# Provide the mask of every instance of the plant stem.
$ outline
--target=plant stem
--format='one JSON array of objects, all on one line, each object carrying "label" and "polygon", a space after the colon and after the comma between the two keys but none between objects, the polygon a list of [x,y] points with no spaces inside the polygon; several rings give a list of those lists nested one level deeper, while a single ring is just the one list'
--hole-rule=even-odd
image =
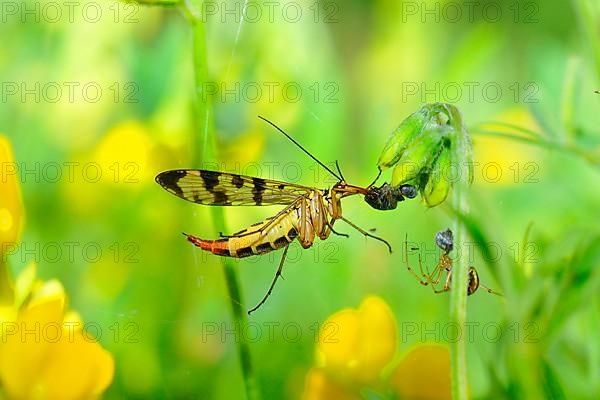
[{"label": "plant stem", "polygon": [[[461,329],[465,328],[467,308],[468,262],[467,257],[461,256],[455,260],[452,270],[453,282],[453,287],[450,293],[450,319]],[[465,127],[458,136],[455,157],[461,170],[460,177],[454,188],[453,208],[460,214],[467,215],[468,209],[465,192],[469,183],[467,162],[472,161],[465,155],[470,154],[470,140]],[[467,374],[466,351],[466,342],[464,335],[451,345],[452,396],[454,400],[467,400]],[[454,238],[455,248],[463,245],[465,233],[464,226],[457,215],[454,222]]]},{"label": "plant stem", "polygon": [[[211,98],[204,93],[204,83],[208,81],[208,72],[205,29],[204,23],[191,3],[187,0],[181,8],[190,23],[193,33],[193,52],[197,117],[200,136],[197,141],[201,149],[197,156],[196,162],[204,161],[208,158],[216,159],[216,139],[213,127]],[[248,325],[247,315],[242,303],[242,292],[237,272],[230,258],[222,257],[222,261],[230,302],[233,321],[238,332],[245,332]],[[255,400],[260,398],[251,358],[250,350],[245,335],[238,335],[237,346],[245,388],[247,400]],[[216,232],[226,232],[226,219],[222,207],[212,207],[211,210],[214,226]]]},{"label": "plant stem", "polygon": [[[241,287],[236,269],[230,259],[223,257],[222,262],[230,300],[230,304],[234,322],[239,331],[243,333],[238,335],[238,352],[245,386],[246,396],[248,400],[255,400],[260,399],[260,395],[257,382],[254,373],[249,345],[244,334],[248,325],[247,311],[243,308],[241,298],[242,298]],[[215,207],[212,214],[214,223],[217,230],[223,231],[226,225],[225,217],[221,208]]]}]

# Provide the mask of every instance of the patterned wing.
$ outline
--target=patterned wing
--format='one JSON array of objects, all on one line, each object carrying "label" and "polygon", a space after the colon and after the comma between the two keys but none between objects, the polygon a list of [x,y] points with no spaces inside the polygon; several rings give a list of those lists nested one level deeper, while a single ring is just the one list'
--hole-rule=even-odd
[{"label": "patterned wing", "polygon": [[222,206],[259,205],[287,205],[293,203],[298,197],[306,195],[315,189],[307,187],[279,181],[222,172],[203,170],[188,169],[186,170],[172,170],[163,172],[156,176],[156,182],[169,192],[183,199],[200,204]]}]

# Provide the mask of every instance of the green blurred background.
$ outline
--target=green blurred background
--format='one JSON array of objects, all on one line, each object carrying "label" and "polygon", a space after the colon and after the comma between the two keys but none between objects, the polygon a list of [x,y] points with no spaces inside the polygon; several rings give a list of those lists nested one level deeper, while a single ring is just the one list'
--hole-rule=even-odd
[{"label": "green blurred background", "polygon": [[[229,1],[194,5],[205,12],[209,93],[201,94],[211,101],[218,163],[202,145],[202,128],[197,121],[191,28],[179,8],[109,2],[95,3],[103,13],[96,22],[82,16],[82,6],[76,6],[72,23],[64,6],[60,20],[2,13],[0,132],[12,141],[27,215],[21,250],[8,259],[15,274],[34,259],[43,278],[57,277],[64,283],[72,307],[103,328],[102,345],[116,357],[115,379],[105,397],[242,398],[244,392],[234,336],[229,301],[220,258],[197,251],[179,234],[183,231],[207,238],[216,237],[209,208],[188,203],[166,193],[153,180],[158,171],[179,168],[208,168],[272,178],[323,188],[334,183],[327,174],[256,115],[272,119],[330,166],[338,159],[348,181],[365,186],[376,176],[376,160],[390,131],[425,102],[445,101],[457,105],[472,133],[476,161],[475,178],[470,194],[472,244],[460,248],[479,272],[482,283],[507,295],[501,299],[481,291],[469,298],[468,320],[483,325],[491,321],[504,329],[501,340],[488,340],[479,329],[468,347],[469,382],[472,398],[519,398],[541,396],[594,399],[600,392],[600,331],[599,146],[598,110],[600,95],[600,7],[596,1],[479,1],[470,14],[464,3],[383,1],[284,2],[273,6],[272,19],[265,2],[252,3],[263,15],[240,23],[241,2]],[[435,266],[434,233],[453,224],[445,207],[427,209],[417,200],[404,202],[395,211],[374,211],[357,197],[344,201],[344,215],[365,229],[373,228],[392,243],[394,254],[339,223],[338,229],[351,235],[349,239],[333,236],[305,251],[294,243],[281,280],[267,303],[250,318],[262,334],[250,347],[264,398],[300,398],[306,373],[314,363],[315,332],[327,317],[341,308],[356,307],[367,294],[381,295],[391,307],[400,327],[409,322],[438,332],[424,337],[428,341],[446,341],[434,324],[448,323],[448,295],[436,295],[416,282],[403,264],[404,235],[423,249],[424,264]],[[276,270],[280,253],[233,262],[240,274],[245,310],[261,300]],[[482,134],[481,124],[496,120],[540,133],[544,137],[532,145]],[[225,209],[229,232],[234,232],[277,212],[279,207],[242,207]],[[399,352],[424,341],[420,333],[400,339]],[[302,329],[297,342],[282,333],[286,323]],[[62,256],[43,255],[49,243],[60,243]],[[526,323],[535,323],[535,342],[524,341]],[[486,130],[524,136],[523,129],[500,127]],[[103,253],[98,257],[83,254],[83,246],[91,243]],[[72,258],[65,249],[66,242],[78,243]],[[74,98],[68,98],[69,82],[74,82]],[[491,255],[480,244],[494,242]],[[55,163],[63,175],[53,180]],[[520,330],[518,341],[509,327]],[[113,326],[122,334],[115,341]],[[39,95],[25,93],[23,85]],[[26,253],[37,244],[41,250]]]}]

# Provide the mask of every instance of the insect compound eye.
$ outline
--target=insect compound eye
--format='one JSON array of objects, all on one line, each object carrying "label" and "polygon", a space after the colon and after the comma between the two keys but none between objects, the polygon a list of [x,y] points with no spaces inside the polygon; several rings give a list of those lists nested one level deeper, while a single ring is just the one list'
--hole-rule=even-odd
[{"label": "insect compound eye", "polygon": [[446,231],[441,231],[436,234],[435,239],[436,245],[446,253],[448,253],[453,250],[453,232],[449,229],[444,230]]},{"label": "insect compound eye", "polygon": [[416,197],[418,192],[416,187],[412,185],[401,185],[399,189],[400,193],[405,197],[411,199]]}]

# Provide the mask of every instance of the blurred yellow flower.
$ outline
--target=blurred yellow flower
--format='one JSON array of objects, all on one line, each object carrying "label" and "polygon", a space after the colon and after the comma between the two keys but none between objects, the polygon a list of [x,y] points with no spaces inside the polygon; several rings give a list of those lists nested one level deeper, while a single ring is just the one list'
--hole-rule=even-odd
[{"label": "blurred yellow flower", "polygon": [[115,194],[113,190],[135,195],[140,189],[154,184],[154,177],[160,170],[154,161],[153,152],[156,145],[149,135],[147,126],[139,121],[132,120],[119,123],[109,129],[93,150],[89,153],[76,155],[72,161],[74,173],[72,180],[65,180],[62,188],[66,197],[65,202],[71,205],[74,212],[88,213],[101,207],[106,207],[110,198],[114,198]]},{"label": "blurred yellow flower", "polygon": [[[145,125],[138,121],[126,121],[116,125],[109,130],[98,145],[91,159],[101,166],[103,180],[115,183],[140,183],[145,182],[151,185],[156,172],[148,170],[152,159],[151,153],[153,145]],[[127,185],[135,188],[140,185]]]},{"label": "blurred yellow flower", "polygon": [[451,381],[450,358],[449,350],[446,346],[434,344],[424,344],[415,347],[402,357],[400,361],[391,374],[390,379],[390,385],[394,388],[394,392],[404,399],[437,400],[451,399]]},{"label": "blurred yellow flower", "polygon": [[[18,177],[16,165],[14,160],[10,143],[4,136],[0,135],[0,228],[0,243],[16,242],[20,235],[24,220],[24,213]],[[0,251],[5,248],[1,246]]]},{"label": "blurred yellow flower", "polygon": [[361,396],[346,389],[341,385],[332,380],[324,371],[318,368],[311,368],[306,377],[305,388],[302,399],[305,400],[322,400],[326,399],[347,400],[361,400]]},{"label": "blurred yellow flower", "polygon": [[261,158],[260,157],[265,147],[265,130],[255,129],[257,130],[249,130],[236,136],[236,138],[230,142],[223,145],[220,153],[220,157],[228,168],[239,165],[242,170],[246,169],[250,163],[254,163]]},{"label": "blurred yellow flower", "polygon": [[[475,157],[475,176],[474,183],[482,185],[492,185],[501,187],[514,184],[531,183],[537,182],[540,178],[538,174],[541,152],[540,148],[511,139],[492,136],[476,135],[473,141]],[[514,125],[537,133],[541,130],[527,109],[523,107],[517,107],[509,110],[493,119],[498,122]],[[480,126],[487,130],[527,137],[527,135],[515,129],[492,123]]]},{"label": "blurred yellow flower", "polygon": [[[320,336],[316,351],[316,360],[317,366],[342,379],[363,384],[373,384],[377,382],[381,371],[393,358],[396,347],[396,322],[391,311],[387,305],[381,298],[374,296],[368,296],[361,304],[358,309],[344,309],[332,315],[323,325],[324,329]],[[331,337],[327,335],[326,328],[331,326],[339,329],[339,334]]]},{"label": "blurred yellow flower", "polygon": [[330,316],[322,326],[317,345],[315,366],[310,369],[306,378],[303,396],[303,400],[317,400],[334,399],[351,400],[364,398],[365,391],[376,392],[378,398],[385,398],[386,393],[400,398],[415,399],[443,399],[450,398],[450,363],[448,350],[445,346],[424,344],[418,346],[402,357],[389,376],[384,371],[388,370],[397,348],[397,336],[396,321],[388,305],[380,297],[370,296],[363,300],[358,309],[344,309]]},{"label": "blurred yellow flower", "polygon": [[10,285],[5,252],[8,247],[19,239],[24,221],[24,212],[18,178],[18,169],[13,156],[11,146],[9,140],[0,134],[0,320],[2,314],[9,312],[12,301],[12,289]]},{"label": "blurred yellow flower", "polygon": [[6,312],[0,315],[2,325],[0,345],[0,387],[9,398],[30,399],[87,399],[99,397],[112,381],[114,372],[114,362],[112,356],[82,330],[83,325],[78,315],[73,312],[65,312],[67,300],[63,287],[59,281],[53,280],[44,282],[36,279],[36,264],[30,264],[17,278],[14,285],[14,306],[12,316]]}]

